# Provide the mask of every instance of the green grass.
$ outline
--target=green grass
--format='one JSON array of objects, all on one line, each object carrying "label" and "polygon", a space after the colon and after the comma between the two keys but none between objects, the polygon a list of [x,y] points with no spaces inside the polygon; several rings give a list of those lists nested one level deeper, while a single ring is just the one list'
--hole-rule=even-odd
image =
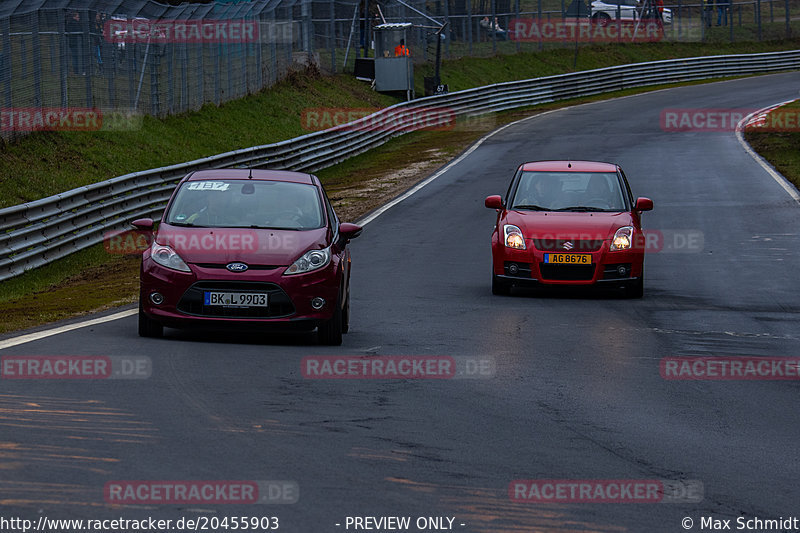
[{"label": "green grass", "polygon": [[279,141],[308,133],[300,119],[303,109],[322,106],[333,107],[381,107],[398,102],[397,98],[370,91],[365,85],[349,76],[325,77],[309,73],[294,75],[269,90],[218,106],[207,105],[198,111],[161,119],[144,116],[140,128],[129,131],[69,132],[46,132],[29,135],[0,147],[0,208],[47,196],[124,174],[192,160],[232,150]]},{"label": "green grass", "polygon": [[[441,77],[452,92],[486,84],[503,82],[598,68],[614,65],[695,56],[761,52],[796,49],[800,40],[785,41],[736,43],[684,43],[674,42],[580,46],[577,61],[577,66],[573,67],[574,49],[558,48],[538,53],[529,53],[513,55],[500,55],[490,59],[478,58],[467,58],[442,62]],[[415,85],[418,93],[423,94],[423,76],[433,76],[433,65],[424,65],[415,70]]]},{"label": "green grass", "polygon": [[[793,126],[785,127],[786,122],[784,118],[784,129],[793,131],[760,131],[756,129],[749,129],[745,131],[745,139],[755,150],[772,164],[777,170],[797,187],[800,188],[800,133],[797,129],[797,121],[793,121]],[[800,102],[794,102],[770,112],[771,116],[794,114],[795,118],[800,114]],[[769,116],[766,124],[772,123]]]}]

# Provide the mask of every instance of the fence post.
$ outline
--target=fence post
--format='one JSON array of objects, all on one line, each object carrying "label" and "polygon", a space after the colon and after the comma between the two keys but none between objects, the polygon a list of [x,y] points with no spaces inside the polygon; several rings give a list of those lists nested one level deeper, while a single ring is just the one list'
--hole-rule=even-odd
[{"label": "fence post", "polygon": [[159,75],[158,70],[160,62],[160,47],[163,46],[159,44],[151,45],[152,51],[149,60],[151,99],[151,114],[154,116],[160,116],[160,112],[159,83]]},{"label": "fence post", "polygon": [[211,50],[211,54],[213,58],[214,70],[214,101],[216,105],[221,105],[221,62],[220,57],[221,51],[219,47],[221,45],[215,45],[212,43],[207,45],[208,49]]},{"label": "fence post", "polygon": [[202,41],[192,45],[197,52],[198,66],[196,71],[198,76],[198,82],[197,86],[198,92],[197,104],[196,108],[200,108],[206,102],[205,93],[205,53],[206,45],[202,44]]},{"label": "fence post", "polygon": [[188,87],[188,72],[189,68],[187,43],[185,42],[180,43],[179,54],[181,66],[180,87],[180,105],[179,112],[187,111],[190,107],[188,95],[189,94]]},{"label": "fence post", "polygon": [[[136,90],[135,82],[136,68],[136,62],[137,46],[136,39],[131,38],[127,38],[123,41],[125,48],[125,54],[127,58],[127,69],[129,90],[128,97],[128,109],[134,110],[134,105]],[[125,21],[129,28],[133,21],[129,19]]]},{"label": "fence post", "polygon": [[[60,71],[59,75],[60,81],[61,107],[66,108],[68,104],[68,88],[67,84],[69,71],[68,57],[69,53],[68,38],[66,34],[66,30],[65,17],[66,13],[63,9],[57,11],[57,19],[59,39],[59,63]],[[8,30],[6,26],[8,19],[5,19],[3,24],[2,33],[8,37]]]},{"label": "fence post", "polygon": [[[312,60],[313,48],[313,25],[310,6],[311,0],[303,0],[301,3],[301,15],[302,21],[301,32],[303,40],[302,44],[303,48],[303,51],[307,53],[310,61]],[[275,24],[274,19],[272,24]],[[274,15],[274,9],[273,11],[273,17]]]},{"label": "fence post", "polygon": [[329,15],[330,19],[328,33],[328,43],[331,59],[331,73],[336,74],[335,43],[335,4],[334,0],[328,0],[329,4]]},{"label": "fence post", "polygon": [[168,86],[167,91],[167,109],[169,114],[175,113],[175,77],[173,65],[175,57],[175,51],[176,43],[166,43],[164,46],[168,47],[168,55],[166,53]]},{"label": "fence post", "polygon": [[229,100],[235,97],[233,90],[233,78],[234,74],[232,52],[235,45],[227,39],[223,39],[225,41],[222,45],[224,48],[227,65],[227,92],[225,100]]},{"label": "fence post", "polygon": [[734,42],[735,39],[734,34],[733,23],[734,25],[733,18],[733,11],[732,0],[725,12],[726,22],[729,27],[729,38],[730,42]]},{"label": "fence post", "polygon": [[756,0],[757,12],[757,25],[758,41],[762,41],[762,23],[761,4],[761,0]]},{"label": "fence post", "polygon": [[[520,40],[518,38],[515,33],[516,29],[515,28],[513,34],[511,27],[507,28],[506,27],[509,38],[514,35],[516,51],[518,53],[520,52],[521,48]],[[520,0],[515,0],[515,17],[518,21],[520,17]],[[560,0],[562,1],[562,8],[564,0]],[[563,16],[563,9],[562,11],[562,18]]]},{"label": "fence post", "polygon": [[449,0],[444,0],[445,15],[445,19],[447,24],[447,29],[441,34],[445,36],[445,55],[449,60],[450,56],[450,35],[452,30],[452,26],[450,24],[451,20],[450,19]]},{"label": "fence post", "polygon": [[785,36],[787,39],[790,38],[791,34],[790,19],[790,15],[789,0],[785,0]]},{"label": "fence post", "polygon": [[81,13],[82,29],[82,34],[81,39],[83,55],[82,62],[82,66],[85,82],[86,99],[85,100],[87,109],[93,107],[92,82],[94,75],[94,68],[91,50],[91,40],[90,29],[89,10],[85,10]]},{"label": "fence post", "polygon": [[[272,65],[270,80],[270,85],[274,84],[278,78],[278,57],[277,44],[275,39],[270,39],[271,59],[271,67]],[[276,11],[274,8],[271,12],[271,21],[270,21],[273,25],[277,25],[276,15]],[[308,53],[313,55],[313,49]]]},{"label": "fence post", "polygon": [[257,40],[253,43],[255,54],[254,60],[256,76],[256,91],[260,91],[264,86],[264,81],[262,63],[262,43],[261,30],[262,26],[260,16],[256,21],[259,30],[257,34],[258,36]]},{"label": "fence post", "polygon": [[[467,12],[467,21],[468,43],[468,52],[470,56],[473,54],[473,31],[472,8],[472,0],[466,0]],[[787,16],[787,29],[788,27],[788,14]]]},{"label": "fence post", "polygon": [[491,15],[489,25],[487,29],[491,33],[492,39],[492,48],[493,54],[497,54],[497,46],[496,31],[492,30],[494,26],[494,20],[496,16],[496,0],[491,0]]},{"label": "fence post", "polygon": [[12,74],[13,69],[12,54],[12,47],[10,33],[10,17],[6,17],[2,22],[3,47],[2,56],[4,60],[3,65],[7,71],[2,73],[2,79],[5,83],[5,107],[9,109],[13,107],[12,90],[12,85],[11,81],[13,77]]}]

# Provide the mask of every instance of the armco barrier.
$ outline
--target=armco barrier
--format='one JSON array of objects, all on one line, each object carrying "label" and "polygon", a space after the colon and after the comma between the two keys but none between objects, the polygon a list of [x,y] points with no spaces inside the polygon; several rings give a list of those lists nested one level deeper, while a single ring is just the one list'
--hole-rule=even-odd
[{"label": "armco barrier", "polygon": [[336,127],[280,142],[233,151],[181,164],[128,174],[39,200],[0,210],[0,280],[4,280],[102,241],[105,232],[126,227],[131,219],[159,214],[178,180],[191,171],[247,165],[277,169],[311,171],[329,166],[377,146],[396,136],[416,128],[411,113],[416,109],[446,108],[460,116],[473,116],[542,103],[649,85],[721,77],[792,70],[800,68],[800,50],[783,52],[686,58],[625,65],[533,79],[496,84],[397,104],[342,127]]}]

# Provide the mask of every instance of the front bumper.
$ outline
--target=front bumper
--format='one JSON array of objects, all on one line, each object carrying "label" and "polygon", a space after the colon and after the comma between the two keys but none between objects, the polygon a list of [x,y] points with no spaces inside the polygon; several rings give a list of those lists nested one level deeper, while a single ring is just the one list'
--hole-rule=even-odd
[{"label": "front bumper", "polygon": [[[508,248],[495,241],[493,243],[493,274],[499,278],[521,284],[562,285],[624,285],[641,278],[643,273],[644,251],[640,249],[635,249],[613,252],[609,250],[610,242],[605,240],[595,251],[574,250],[570,251],[552,249],[542,250],[536,248],[531,240],[526,240],[526,250]],[[563,265],[544,263],[545,253],[578,253],[591,255],[591,264],[583,265]]]},{"label": "front bumper", "polygon": [[[244,273],[230,273],[219,265],[189,265],[193,272],[185,273],[165,268],[157,264],[146,254],[143,260],[140,279],[140,299],[143,311],[147,316],[169,327],[233,327],[237,324],[253,326],[270,325],[283,327],[287,329],[312,329],[322,322],[331,318],[339,299],[341,279],[338,257],[334,256],[330,264],[319,271],[291,276],[282,276],[285,267],[265,269],[252,268]],[[238,292],[258,292],[267,294],[269,306],[244,308],[204,305],[204,294],[206,290]],[[314,309],[310,302],[316,297],[325,299],[325,305],[320,309]],[[164,298],[158,305],[150,297],[157,292]]]}]

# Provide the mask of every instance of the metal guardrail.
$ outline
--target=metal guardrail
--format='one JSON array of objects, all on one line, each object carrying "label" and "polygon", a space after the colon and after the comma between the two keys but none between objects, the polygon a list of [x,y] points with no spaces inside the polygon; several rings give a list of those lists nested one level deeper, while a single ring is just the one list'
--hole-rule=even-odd
[{"label": "metal guardrail", "polygon": [[132,219],[148,216],[155,217],[161,212],[177,181],[188,173],[196,170],[246,165],[309,172],[332,165],[384,143],[391,138],[426,126],[417,120],[420,113],[428,117],[437,112],[447,115],[473,116],[559,100],[642,86],[720,77],[800,69],[800,50],[783,52],[687,58],[624,65],[520,81],[501,83],[442,95],[423,98],[389,107],[349,124],[276,143],[233,151],[185,163],[128,174],[28,203],[0,209],[0,280],[5,280],[101,242],[106,231],[125,228]]}]

